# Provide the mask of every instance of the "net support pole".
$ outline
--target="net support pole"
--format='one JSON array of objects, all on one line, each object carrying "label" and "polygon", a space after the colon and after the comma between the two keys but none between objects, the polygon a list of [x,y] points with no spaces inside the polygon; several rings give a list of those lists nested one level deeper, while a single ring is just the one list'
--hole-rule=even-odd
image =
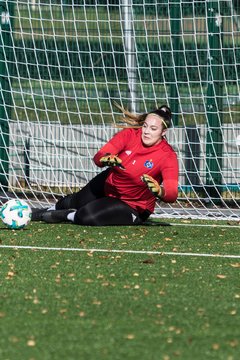
[{"label": "net support pole", "polygon": [[179,100],[178,83],[179,79],[180,61],[180,50],[181,28],[181,0],[173,0],[169,6],[170,20],[171,36],[172,50],[171,48],[173,66],[172,67],[172,77],[170,87],[170,107],[172,111],[172,119],[175,126],[178,126]]},{"label": "net support pole", "polygon": [[10,42],[11,44],[10,35],[10,10],[12,14],[13,9],[13,5],[11,4],[7,6],[7,2],[1,0],[0,5],[0,188],[7,191],[8,187],[9,159],[8,160],[9,138],[9,124],[8,120],[10,115],[11,100],[10,81],[7,70],[7,64],[8,58],[10,51]]},{"label": "net support pole", "polygon": [[129,105],[131,111],[136,112],[136,83],[137,79],[136,74],[136,55],[135,40],[133,28],[133,21],[132,10],[133,12],[132,0],[121,0],[121,9],[123,25],[123,30],[124,42],[126,58],[126,67],[128,83],[129,94],[130,98]]},{"label": "net support pole", "polygon": [[221,15],[218,8],[218,3],[215,1],[209,1],[207,8],[208,41],[208,73],[207,96],[206,105],[207,103],[207,126],[206,149],[206,191],[208,196],[212,198],[213,201],[218,202],[221,197],[222,169],[223,139],[222,141],[222,108],[223,106],[222,101],[223,97],[222,78],[222,69],[223,65],[221,59],[222,59],[221,52],[221,26],[222,24]]}]

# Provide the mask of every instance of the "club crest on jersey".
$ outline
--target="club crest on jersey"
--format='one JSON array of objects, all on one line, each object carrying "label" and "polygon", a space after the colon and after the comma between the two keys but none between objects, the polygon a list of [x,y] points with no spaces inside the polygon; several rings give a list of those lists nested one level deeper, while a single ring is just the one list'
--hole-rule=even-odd
[{"label": "club crest on jersey", "polygon": [[145,167],[149,169],[152,169],[154,165],[152,161],[150,160],[146,160],[144,164]]}]

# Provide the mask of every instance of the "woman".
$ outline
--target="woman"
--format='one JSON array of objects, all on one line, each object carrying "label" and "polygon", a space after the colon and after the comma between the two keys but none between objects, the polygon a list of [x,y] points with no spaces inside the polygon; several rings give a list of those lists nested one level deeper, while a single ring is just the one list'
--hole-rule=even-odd
[{"label": "woman", "polygon": [[68,195],[59,200],[52,208],[33,211],[32,221],[40,220],[50,223],[55,223],[69,221],[81,225],[103,226],[108,225],[140,225],[153,213],[157,199],[170,204],[177,199],[178,191],[178,163],[176,154],[165,138],[166,133],[171,124],[171,109],[165,105],[151,112],[138,115],[133,114],[116,104],[124,115],[123,119],[128,125],[120,131],[96,153],[93,159],[96,165],[101,168],[107,166],[108,168],[96,176],[83,188],[79,192]]}]

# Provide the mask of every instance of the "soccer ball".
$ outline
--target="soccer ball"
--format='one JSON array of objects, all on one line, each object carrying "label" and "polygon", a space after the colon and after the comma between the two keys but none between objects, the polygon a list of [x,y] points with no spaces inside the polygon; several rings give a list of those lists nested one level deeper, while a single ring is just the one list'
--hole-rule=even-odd
[{"label": "soccer ball", "polygon": [[24,200],[16,199],[11,199],[4,204],[0,210],[0,218],[7,227],[11,229],[21,229],[25,227],[30,221],[32,212],[30,207]]}]

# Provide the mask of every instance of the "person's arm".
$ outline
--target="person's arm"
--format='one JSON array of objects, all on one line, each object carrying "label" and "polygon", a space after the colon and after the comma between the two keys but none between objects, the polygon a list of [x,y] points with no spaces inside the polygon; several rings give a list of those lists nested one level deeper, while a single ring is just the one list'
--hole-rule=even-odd
[{"label": "person's arm", "polygon": [[101,161],[101,159],[109,157],[115,155],[117,155],[117,149],[109,143],[108,143],[104,146],[94,155],[93,160],[95,164],[99,167],[103,167],[106,166],[106,163]]},{"label": "person's arm", "polygon": [[151,192],[158,199],[164,202],[168,203],[172,203],[176,201],[178,194],[178,163],[177,158],[174,153],[165,163],[166,164],[163,169],[161,174],[162,180],[161,184],[151,176],[145,173],[142,177],[142,181],[144,181]]},{"label": "person's arm", "polygon": [[163,190],[163,194],[160,199],[164,202],[168,203],[172,203],[176,201],[178,196],[178,181],[174,179],[168,179],[170,180],[165,180],[163,186],[162,185]]},{"label": "person's arm", "polygon": [[178,196],[178,182],[179,170],[177,157],[175,153],[166,161],[166,165],[163,169],[162,172],[162,182],[161,187],[162,185],[163,190],[161,198],[162,201],[168,203],[172,203],[176,201]]},{"label": "person's arm", "polygon": [[[107,165],[103,161],[99,161],[103,158],[110,157],[114,158],[114,156],[118,156],[119,153],[124,147],[128,142],[128,138],[129,132],[125,130],[122,130],[113,136],[113,138],[108,142],[94,155],[93,160],[95,164],[99,167],[103,167]],[[120,158],[120,162],[117,159],[117,163],[118,162],[121,163],[121,159]]]}]

